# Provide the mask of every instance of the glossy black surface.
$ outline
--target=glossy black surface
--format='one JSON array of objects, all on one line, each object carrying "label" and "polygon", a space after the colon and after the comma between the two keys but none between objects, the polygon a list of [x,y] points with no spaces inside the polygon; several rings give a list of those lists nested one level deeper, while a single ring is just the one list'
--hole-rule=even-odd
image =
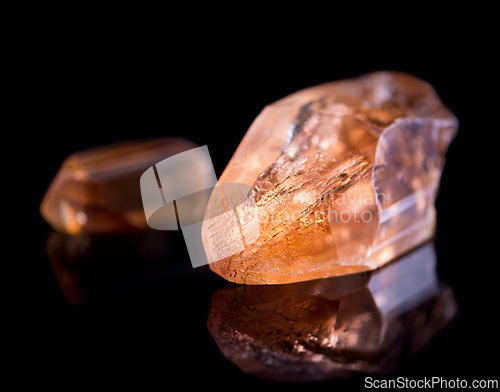
[{"label": "glossy black surface", "polygon": [[[491,10],[474,10],[472,4],[433,6],[360,5],[345,9],[316,3],[263,5],[246,3],[238,7],[221,4],[175,6],[117,7],[34,8],[9,14],[13,25],[5,36],[4,61],[9,67],[5,72],[4,152],[15,152],[4,168],[7,177],[2,188],[10,200],[6,205],[3,264],[15,270],[1,274],[7,290],[5,345],[6,374],[14,377],[18,385],[42,386],[58,384],[68,389],[85,384],[89,387],[130,385],[132,381],[168,389],[180,381],[182,385],[235,390],[270,386],[267,382],[242,372],[222,356],[205,328],[211,293],[228,284],[206,268],[191,270],[181,233],[168,233],[166,241],[178,245],[165,259],[158,258],[165,248],[155,248],[152,262],[144,264],[139,254],[103,244],[104,255],[60,268],[63,274],[76,271],[83,289],[68,300],[57,279],[57,263],[47,257],[46,248],[51,229],[37,213],[40,200],[64,158],[75,151],[124,139],[182,135],[208,148],[219,176],[255,115],[267,104],[304,87],[380,69],[405,70],[430,82],[460,121],[460,131],[450,149],[437,204],[438,212],[437,252],[439,277],[453,288],[460,308],[457,317],[426,349],[392,373],[390,377],[496,378],[498,277],[494,265],[498,256],[487,254],[492,244],[487,233],[497,235],[495,188],[497,145],[494,141],[497,111],[498,71],[494,65],[495,33]],[[363,375],[348,379],[311,384],[310,389],[363,389]],[[481,23],[473,29],[468,22],[480,18]],[[304,386],[280,385],[293,390]],[[388,13],[397,8],[399,16]]]}]

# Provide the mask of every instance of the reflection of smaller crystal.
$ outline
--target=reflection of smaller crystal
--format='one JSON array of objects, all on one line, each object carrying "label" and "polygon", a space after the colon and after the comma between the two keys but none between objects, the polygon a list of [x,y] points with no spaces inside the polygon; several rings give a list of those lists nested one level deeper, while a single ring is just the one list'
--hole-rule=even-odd
[{"label": "reflection of smaller crystal", "polygon": [[[156,280],[161,279],[176,280],[184,278],[195,272],[184,257],[185,249],[180,232],[174,231],[169,232],[152,230],[127,234],[111,235],[73,235],[52,231],[46,241],[46,253],[52,267],[54,275],[62,292],[69,302],[76,304],[98,301],[127,291],[139,281],[143,284],[153,275]],[[167,265],[169,273],[165,277],[162,272]]]},{"label": "reflection of smaller crystal", "polygon": [[355,372],[376,373],[391,371],[406,357],[422,349],[453,317],[456,311],[456,305],[451,290],[446,286],[439,284],[436,275],[436,259],[432,245],[426,244],[391,264],[376,271],[285,285],[265,285],[249,286],[231,285],[213,294],[207,322],[209,331],[222,353],[242,370],[268,379],[309,381],[346,376]]},{"label": "reflection of smaller crystal", "polygon": [[[126,142],[97,148],[73,154],[65,160],[41,203],[41,214],[56,230],[72,234],[87,233],[115,233],[147,229],[139,183],[139,180],[144,171],[154,164],[168,157],[194,148],[196,145],[187,140],[175,138],[163,138],[154,140],[135,142]],[[204,167],[184,180],[196,183],[203,181]]]}]

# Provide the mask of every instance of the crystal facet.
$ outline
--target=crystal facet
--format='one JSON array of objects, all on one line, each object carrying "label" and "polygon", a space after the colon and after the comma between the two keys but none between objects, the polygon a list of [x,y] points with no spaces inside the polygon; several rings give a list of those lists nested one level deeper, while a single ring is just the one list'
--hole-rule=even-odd
[{"label": "crystal facet", "polygon": [[228,242],[226,232],[208,224],[203,225],[202,235],[211,269],[230,281],[248,284],[271,284],[296,282],[375,269],[427,240],[433,235],[435,223],[434,202],[447,149],[457,130],[458,122],[449,110],[444,106],[431,86],[420,79],[399,72],[376,72],[355,79],[329,83],[299,91],[265,108],[252,124],[218,182],[250,185],[255,205],[250,209],[244,210],[238,221],[242,231],[249,232],[247,225],[258,226],[258,237],[241,252],[229,257],[221,257],[212,250]]},{"label": "crystal facet", "polygon": [[[59,231],[71,234],[88,233],[116,233],[147,229],[139,182],[139,180],[144,171],[161,160],[196,147],[194,143],[183,139],[173,138],[162,138],[137,142],[125,142],[75,153],[66,159],[46,194],[41,205],[41,213],[45,220]],[[199,176],[194,175],[186,181],[200,182]]]},{"label": "crystal facet", "polygon": [[376,271],[284,285],[258,285],[252,286],[230,285],[213,294],[207,321],[208,330],[224,356],[245,372],[253,373],[265,378],[284,381],[310,381],[347,376],[353,373],[385,373],[394,369],[403,360],[424,348],[430,341],[455,315],[457,306],[450,288],[438,282],[435,267],[435,255],[431,245],[426,244],[392,263]]}]

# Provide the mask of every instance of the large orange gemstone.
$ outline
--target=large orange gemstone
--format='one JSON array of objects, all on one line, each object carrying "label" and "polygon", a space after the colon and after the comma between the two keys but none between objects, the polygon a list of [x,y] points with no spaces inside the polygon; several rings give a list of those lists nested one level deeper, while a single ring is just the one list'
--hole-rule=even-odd
[{"label": "large orange gemstone", "polygon": [[[234,254],[227,252],[233,239],[228,237],[224,222],[205,221],[202,236],[211,269],[230,281],[249,284],[268,284],[296,282],[375,269],[430,238],[433,234],[435,225],[434,202],[447,149],[457,130],[458,122],[451,112],[443,105],[433,88],[427,83],[410,75],[394,72],[376,72],[354,79],[325,84],[300,91],[266,107],[249,129],[221,177],[219,183],[241,183],[251,187],[253,204],[239,209],[237,221],[241,231],[253,240],[246,242],[244,250]],[[213,210],[218,207],[208,204],[207,216],[214,216]]]}]

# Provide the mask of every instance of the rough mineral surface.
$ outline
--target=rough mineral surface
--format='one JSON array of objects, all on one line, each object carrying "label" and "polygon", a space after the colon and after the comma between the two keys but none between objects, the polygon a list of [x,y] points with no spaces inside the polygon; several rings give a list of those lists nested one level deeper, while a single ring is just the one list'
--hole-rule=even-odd
[{"label": "rough mineral surface", "polygon": [[[57,175],[50,186],[41,204],[41,213],[45,220],[59,231],[71,234],[90,233],[119,233],[147,229],[147,224],[144,213],[139,180],[144,171],[156,163],[168,157],[196,147],[192,142],[177,138],[163,138],[151,140],[119,143],[76,153],[68,157],[63,163]],[[200,178],[194,176],[188,181],[199,182]]]},{"label": "rough mineral surface", "polygon": [[208,329],[223,355],[244,371],[270,379],[288,381],[308,381],[347,376],[355,372],[368,373],[383,373],[391,371],[405,359],[425,347],[436,333],[444,327],[456,313],[456,303],[450,289],[438,282],[435,272],[435,255],[428,244],[395,262],[377,271],[285,285],[259,285],[253,286],[231,285],[213,294],[207,322]]},{"label": "rough mineral surface", "polygon": [[[227,251],[231,245],[226,222],[205,222],[202,235],[211,269],[230,281],[248,284],[270,284],[296,282],[375,269],[430,238],[435,228],[434,202],[447,149],[457,130],[457,120],[442,103],[430,85],[410,75],[394,72],[376,72],[355,79],[329,83],[297,92],[265,108],[252,124],[218,182],[250,185],[255,203],[238,211],[238,224],[243,233],[257,232],[252,241],[247,241],[244,250],[234,254]],[[207,214],[213,216],[209,203]]]}]

